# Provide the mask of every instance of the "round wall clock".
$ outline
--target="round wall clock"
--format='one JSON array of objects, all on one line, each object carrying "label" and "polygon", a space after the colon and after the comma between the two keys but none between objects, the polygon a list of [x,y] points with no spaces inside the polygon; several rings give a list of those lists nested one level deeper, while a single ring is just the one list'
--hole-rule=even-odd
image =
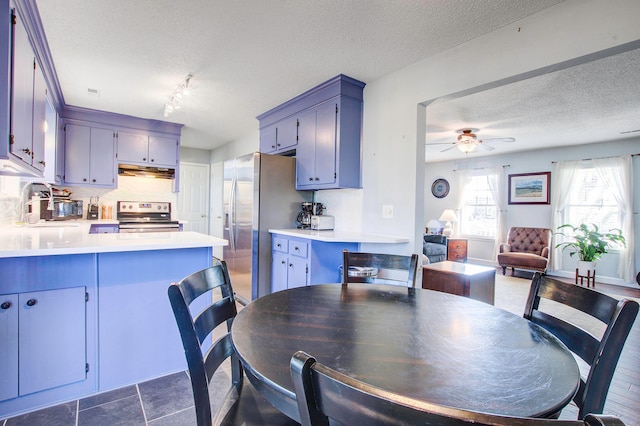
[{"label": "round wall clock", "polygon": [[431,191],[434,196],[438,198],[443,198],[447,196],[449,192],[450,188],[449,182],[446,179],[440,178],[434,181],[431,187]]}]

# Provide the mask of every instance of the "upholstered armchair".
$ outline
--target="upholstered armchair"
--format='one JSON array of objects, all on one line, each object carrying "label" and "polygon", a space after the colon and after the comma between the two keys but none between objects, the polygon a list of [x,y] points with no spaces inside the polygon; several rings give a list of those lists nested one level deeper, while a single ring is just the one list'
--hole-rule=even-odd
[{"label": "upholstered armchair", "polygon": [[544,273],[547,267],[551,248],[552,234],[551,229],[543,228],[511,227],[508,234],[507,243],[500,244],[499,253],[497,257],[499,265],[501,266],[503,275],[505,275],[507,266],[512,268],[512,275],[514,275],[515,268],[529,270],[538,271]]},{"label": "upholstered armchair", "polygon": [[437,234],[425,234],[423,242],[423,254],[429,259],[429,263],[433,263],[442,261],[446,260],[447,254],[447,237],[443,235]]}]

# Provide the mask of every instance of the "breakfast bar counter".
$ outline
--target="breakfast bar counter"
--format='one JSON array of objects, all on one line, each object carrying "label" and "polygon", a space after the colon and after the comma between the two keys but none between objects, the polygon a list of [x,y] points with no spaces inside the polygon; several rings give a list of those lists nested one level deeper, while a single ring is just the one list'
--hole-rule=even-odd
[{"label": "breakfast bar counter", "polygon": [[160,232],[113,234],[89,234],[86,227],[69,224],[5,227],[0,230],[0,304],[0,337],[3,343],[0,347],[0,419],[9,417],[66,401],[80,398],[185,370],[186,364],[180,338],[167,295],[169,284],[212,264],[213,247],[228,244],[225,240],[194,232]]},{"label": "breakfast bar counter", "polygon": [[91,253],[120,252],[147,250],[156,250],[224,246],[228,244],[226,240],[195,232],[178,232],[89,234],[88,228],[80,224],[66,224],[56,226],[52,225],[15,227],[8,227],[0,228],[0,258],[30,256],[59,255]]}]

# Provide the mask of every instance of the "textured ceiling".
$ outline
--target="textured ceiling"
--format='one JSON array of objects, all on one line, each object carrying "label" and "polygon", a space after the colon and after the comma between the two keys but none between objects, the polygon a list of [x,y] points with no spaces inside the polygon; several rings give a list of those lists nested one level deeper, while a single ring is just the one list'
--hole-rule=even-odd
[{"label": "textured ceiling", "polygon": [[[562,0],[270,0],[179,0],[36,0],[66,104],[185,124],[183,146],[211,149],[248,134],[259,127],[255,117],[294,96],[340,73],[368,82],[556,4]],[[189,72],[194,74],[191,94],[182,107],[167,119],[163,118],[163,103]],[[90,95],[87,89],[97,90],[99,95]]]},{"label": "textured ceiling", "polygon": [[481,150],[468,155],[487,155],[559,146],[592,143],[640,137],[640,49],[635,49],[492,89],[453,99],[438,100],[427,107],[426,161],[441,161],[464,157],[456,148],[441,152],[451,145],[429,145],[451,143],[457,139],[456,130],[467,126],[478,129],[478,139],[514,137],[516,141],[512,143],[498,142],[488,143],[495,149],[490,152]]}]

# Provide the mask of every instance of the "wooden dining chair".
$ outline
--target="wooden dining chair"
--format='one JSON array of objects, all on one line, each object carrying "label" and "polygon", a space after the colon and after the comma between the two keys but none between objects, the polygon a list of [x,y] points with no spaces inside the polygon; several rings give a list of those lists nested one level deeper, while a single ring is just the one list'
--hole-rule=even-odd
[{"label": "wooden dining chair", "polygon": [[[404,255],[352,252],[343,249],[343,259],[342,282],[344,284],[351,282],[379,282],[402,283],[410,287],[415,287],[417,274],[418,260],[418,254]],[[375,275],[371,276],[367,273],[372,267]]]},{"label": "wooden dining chair", "polygon": [[448,425],[453,426],[466,425],[523,426],[614,426],[625,425],[618,417],[601,415],[586,415],[584,420],[565,420],[510,417],[469,411],[428,403],[385,391],[350,377],[316,361],[317,359],[299,350],[293,355],[290,365],[302,426],[326,426],[330,424],[379,426],[398,425]]},{"label": "wooden dining chair", "polygon": [[[244,375],[241,364],[234,351],[230,333],[232,322],[237,313],[233,290],[225,262],[214,259],[213,266],[189,275],[177,283],[172,283],[167,290],[169,298],[181,336],[192,386],[197,422],[198,426],[221,425],[294,425],[298,424],[284,415],[261,397]],[[210,396],[210,382],[215,373],[221,365],[228,358],[231,365],[231,387],[222,400],[221,408],[212,416]]]},{"label": "wooden dining chair", "polygon": [[[624,299],[619,300],[594,290],[553,279],[538,272],[533,277],[524,313],[525,318],[545,328],[557,337],[576,355],[589,365],[588,375],[581,382],[574,401],[579,410],[578,418],[583,418],[586,413],[602,413],[607,395],[622,349],[637,315],[639,307],[638,303],[632,300]],[[600,339],[576,323],[571,322],[571,318],[557,309],[552,310],[552,304],[540,306],[541,299],[547,299],[561,304],[575,312],[580,311],[598,320],[606,327]]]}]

